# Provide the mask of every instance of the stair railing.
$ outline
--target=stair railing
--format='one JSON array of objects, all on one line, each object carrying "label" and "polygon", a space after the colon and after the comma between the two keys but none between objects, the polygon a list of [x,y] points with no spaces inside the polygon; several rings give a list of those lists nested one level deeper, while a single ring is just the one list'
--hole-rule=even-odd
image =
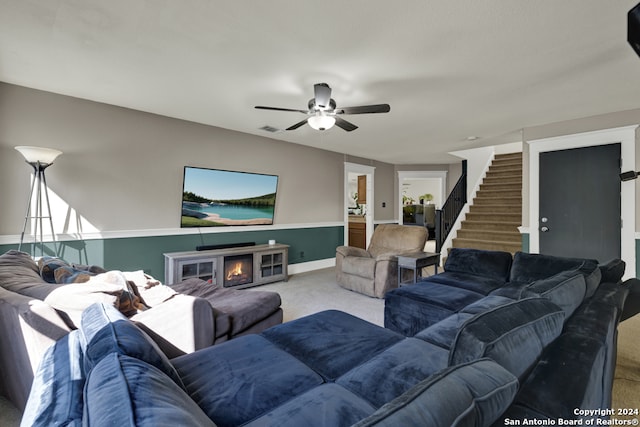
[{"label": "stair railing", "polygon": [[462,161],[462,173],[441,209],[436,210],[435,223],[435,229],[436,251],[439,253],[456,220],[467,201],[467,160]]}]

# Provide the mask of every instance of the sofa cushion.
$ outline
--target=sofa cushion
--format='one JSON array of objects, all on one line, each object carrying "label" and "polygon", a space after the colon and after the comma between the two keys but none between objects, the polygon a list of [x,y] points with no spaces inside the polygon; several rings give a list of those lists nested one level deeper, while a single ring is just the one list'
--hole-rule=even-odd
[{"label": "sofa cushion", "polygon": [[340,377],[336,382],[367,401],[372,405],[377,408],[401,395],[417,383],[446,367],[448,360],[448,351],[440,347],[415,338],[408,338],[396,344]]},{"label": "sofa cushion", "polygon": [[89,371],[105,357],[112,353],[116,353],[134,357],[158,368],[175,382],[179,387],[184,388],[182,381],[171,363],[153,340],[144,332],[125,317],[113,306],[100,304],[94,304],[85,310],[82,316],[81,327],[85,356],[85,371]]},{"label": "sofa cushion", "polygon": [[54,425],[68,425],[81,424],[83,409],[83,389],[85,382],[85,375],[83,367],[83,354],[80,342],[80,334],[79,330],[74,330],[59,340],[46,351],[35,374],[28,400],[22,418],[22,425],[47,427]]},{"label": "sofa cushion", "polygon": [[349,426],[374,412],[375,408],[364,400],[335,383],[330,383],[316,387],[284,404],[272,411],[243,426],[246,427],[270,426],[287,427],[298,427],[302,426],[329,427]]},{"label": "sofa cushion", "polygon": [[561,333],[565,314],[561,308],[544,298],[527,298],[494,308],[488,311],[476,315],[467,321],[459,331],[451,348],[449,359],[449,364],[454,365],[486,357],[491,358],[519,378],[523,378],[534,364],[545,347]]},{"label": "sofa cushion", "polygon": [[512,302],[513,300],[505,297],[489,295],[467,306],[460,311],[440,321],[416,334],[415,337],[449,350],[454,342],[458,332],[464,323],[475,315],[496,307],[502,305]]},{"label": "sofa cushion", "polygon": [[445,272],[425,278],[419,281],[419,283],[429,284],[436,283],[468,290],[484,295],[488,294],[492,291],[501,287],[505,284],[504,280],[490,277],[486,277],[472,274],[459,272],[445,271]]},{"label": "sofa cushion", "polygon": [[0,256],[0,282],[4,286],[6,282],[10,283],[16,280],[25,279],[30,281],[43,279],[40,276],[38,266],[29,254],[15,250],[9,250]]},{"label": "sofa cushion", "polygon": [[387,328],[407,336],[411,336],[457,312],[468,305],[483,298],[483,294],[460,288],[432,282],[420,282],[420,283],[391,290],[385,295],[384,326]]},{"label": "sofa cushion", "polygon": [[180,293],[206,299],[215,309],[227,314],[231,323],[230,335],[234,336],[269,317],[281,307],[281,298],[277,292],[253,290],[249,291],[226,288],[219,286],[214,286],[198,279],[190,279],[183,282],[173,285],[172,289]]},{"label": "sofa cushion", "polygon": [[612,259],[605,263],[598,265],[601,272],[601,282],[608,282],[617,283],[622,280],[625,270],[626,264],[623,260],[619,259]]},{"label": "sofa cushion", "polygon": [[33,298],[43,300],[54,290],[64,285],[51,284],[44,281],[40,276],[38,266],[29,254],[15,250],[10,250],[0,256],[0,286],[9,291]]},{"label": "sofa cushion", "polygon": [[461,313],[478,314],[503,305],[513,302],[515,299],[497,295],[489,295],[465,307],[461,311]]},{"label": "sofa cushion", "polygon": [[546,298],[562,308],[565,312],[565,318],[568,319],[573,313],[577,307],[581,305],[585,297],[586,291],[586,285],[584,276],[578,270],[569,270],[557,274],[549,278],[536,281],[523,288],[522,297],[538,296]]},{"label": "sofa cushion", "polygon": [[513,375],[491,360],[483,359],[477,361],[448,368],[419,383],[403,395],[386,404],[370,416],[355,424],[354,427],[389,426],[387,427],[405,426],[455,427],[470,426],[487,426],[494,422],[508,407],[516,393],[519,381]]},{"label": "sofa cushion", "polygon": [[313,369],[328,381],[332,381],[354,367],[367,360],[394,344],[405,338],[401,335],[343,312],[334,310],[328,310],[275,326],[262,332],[263,336]]},{"label": "sofa cushion", "polygon": [[590,294],[598,286],[601,276],[597,260],[553,256],[549,255],[518,252],[514,256],[512,266],[509,277],[509,282],[528,283],[550,277],[563,271],[570,270],[580,269],[585,276],[586,283]]},{"label": "sofa cushion", "polygon": [[448,351],[455,340],[457,334],[462,325],[474,315],[470,313],[463,313],[455,313],[436,323],[414,335],[414,337],[438,346]]},{"label": "sofa cushion", "polygon": [[259,335],[247,335],[173,359],[172,361],[182,378],[189,394],[213,421],[220,425],[240,425],[269,411],[300,394],[323,383],[322,378],[306,365],[277,347]]},{"label": "sofa cushion", "polygon": [[84,426],[99,425],[153,427],[161,425],[170,426],[215,426],[191,398],[167,376],[157,368],[138,359],[115,353],[111,353],[100,361],[89,373],[84,393]]},{"label": "sofa cushion", "polygon": [[505,283],[508,279],[512,262],[511,253],[499,251],[492,251],[464,248],[452,248],[447,257],[444,267],[445,271],[450,272],[464,273],[489,278],[498,280]]}]

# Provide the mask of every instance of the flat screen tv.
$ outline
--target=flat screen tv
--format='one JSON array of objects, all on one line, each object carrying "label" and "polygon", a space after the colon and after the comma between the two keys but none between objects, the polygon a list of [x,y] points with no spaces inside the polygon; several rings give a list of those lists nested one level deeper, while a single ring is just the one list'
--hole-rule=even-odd
[{"label": "flat screen tv", "polygon": [[272,175],[184,166],[181,227],[205,227],[259,225],[269,225],[273,224],[278,179],[277,175]]}]

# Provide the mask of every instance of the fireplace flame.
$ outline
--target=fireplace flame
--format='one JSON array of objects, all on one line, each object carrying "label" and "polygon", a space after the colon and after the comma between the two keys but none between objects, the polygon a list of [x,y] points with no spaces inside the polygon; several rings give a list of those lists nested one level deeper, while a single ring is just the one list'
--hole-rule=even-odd
[{"label": "fireplace flame", "polygon": [[232,267],[228,269],[227,276],[227,280],[231,280],[235,277],[242,276],[243,274],[242,267],[242,263],[240,262],[236,262]]}]

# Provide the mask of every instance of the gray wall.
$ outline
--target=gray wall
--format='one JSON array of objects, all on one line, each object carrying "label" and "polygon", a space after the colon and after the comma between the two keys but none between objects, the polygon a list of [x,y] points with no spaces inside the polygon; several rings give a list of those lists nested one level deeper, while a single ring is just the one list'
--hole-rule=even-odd
[{"label": "gray wall", "polygon": [[[7,84],[0,83],[0,237],[20,234],[28,192],[30,169],[13,147],[17,145],[34,145],[60,149],[64,152],[47,172],[48,186],[71,207],[102,232],[134,230],[158,230],[179,228],[183,169],[185,165],[246,171],[280,175],[275,220],[276,224],[319,224],[343,221],[343,175],[345,156],[341,154],[127,109]],[[393,219],[393,165],[362,159],[364,163],[376,166],[376,200],[387,200],[387,209],[376,207],[374,220]]]}]

